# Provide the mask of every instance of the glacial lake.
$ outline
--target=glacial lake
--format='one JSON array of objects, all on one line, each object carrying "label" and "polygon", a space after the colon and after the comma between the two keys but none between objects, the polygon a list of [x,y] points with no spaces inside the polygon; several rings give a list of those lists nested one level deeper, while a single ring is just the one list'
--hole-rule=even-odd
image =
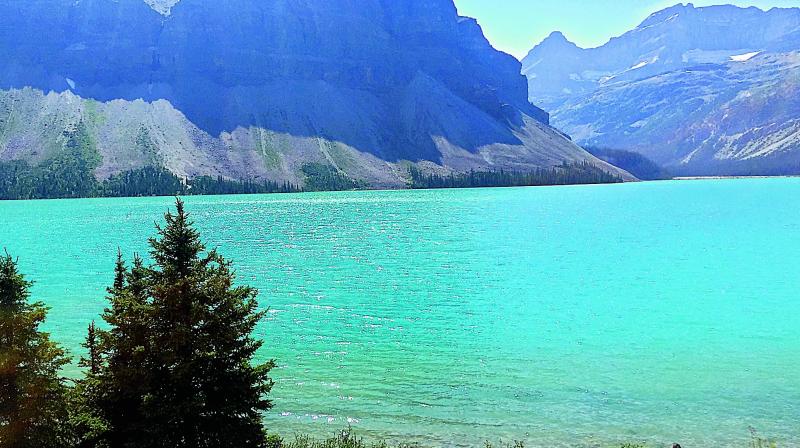
[{"label": "glacial lake", "polygon": [[[301,432],[324,437],[351,424],[361,435],[441,446],[479,446],[486,440],[525,440],[527,446],[605,447],[618,442],[682,443],[684,447],[745,447],[750,440],[749,427],[789,448],[800,443],[800,179],[756,179],[642,183],[619,185],[502,189],[334,193],[186,198],[187,206],[208,244],[235,262],[240,281],[257,287],[269,316],[257,330],[267,343],[260,357],[277,359],[273,409],[266,418],[270,430],[285,435]],[[147,252],[146,240],[174,200],[167,198],[0,202],[0,245],[20,259],[21,269],[35,282],[34,297],[52,307],[46,329],[77,356],[86,326],[102,312],[118,246],[127,255]]]}]

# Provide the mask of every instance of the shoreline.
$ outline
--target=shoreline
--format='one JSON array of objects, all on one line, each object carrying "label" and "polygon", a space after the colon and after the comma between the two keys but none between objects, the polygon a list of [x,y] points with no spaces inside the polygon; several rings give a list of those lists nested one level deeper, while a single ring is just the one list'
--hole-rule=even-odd
[{"label": "shoreline", "polygon": [[709,176],[678,176],[668,180],[683,181],[706,180],[721,180],[744,179],[772,179],[795,178],[800,178],[800,174],[796,175],[763,175],[743,176],[731,175]]},{"label": "shoreline", "polygon": [[299,195],[319,193],[347,193],[370,192],[399,192],[422,191],[455,190],[472,190],[495,189],[573,187],[601,186],[681,181],[728,180],[763,179],[781,179],[800,178],[800,174],[796,175],[752,176],[681,176],[668,179],[626,181],[614,183],[582,183],[568,184],[501,186],[483,187],[421,188],[371,188],[344,190],[328,190],[285,192],[251,193],[205,194],[171,195],[104,196],[69,197],[57,198],[9,199],[0,199],[0,203],[9,202],[40,201],[59,201],[105,199],[139,199],[143,198],[196,197],[239,196],[282,195]]}]

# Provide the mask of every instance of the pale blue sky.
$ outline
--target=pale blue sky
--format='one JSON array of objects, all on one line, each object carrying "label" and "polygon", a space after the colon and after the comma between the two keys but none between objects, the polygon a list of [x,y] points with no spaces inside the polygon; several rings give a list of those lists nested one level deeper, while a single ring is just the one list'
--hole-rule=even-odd
[{"label": "pale blue sky", "polygon": [[[461,14],[477,18],[483,27],[486,34],[495,47],[521,58],[533,47],[553,31],[560,30],[571,40],[584,47],[598,46],[634,27],[652,13],[678,3],[678,0],[454,0]],[[756,6],[766,9],[773,7],[800,7],[800,0],[698,0],[691,2],[698,6],[704,6],[729,3],[741,6]]]}]

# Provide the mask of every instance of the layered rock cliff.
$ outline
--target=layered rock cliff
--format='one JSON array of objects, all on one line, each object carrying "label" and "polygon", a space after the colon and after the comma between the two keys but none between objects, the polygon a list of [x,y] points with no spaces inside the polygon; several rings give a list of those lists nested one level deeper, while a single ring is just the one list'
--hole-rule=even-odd
[{"label": "layered rock cliff", "polygon": [[[86,121],[104,159],[97,173],[99,177],[158,162],[179,175],[219,174],[227,177],[298,181],[303,163],[322,162],[376,187],[405,185],[403,162],[418,163],[433,170],[502,169],[522,170],[580,160],[598,161],[548,126],[548,115],[527,102],[527,85],[516,59],[492,49],[475,20],[459,17],[451,0],[229,0],[221,3],[204,0],[27,0],[0,0],[0,59],[0,89],[6,90],[0,116],[0,160],[46,158],[61,149],[63,126]],[[135,141],[145,128],[153,144],[146,154]]]}]

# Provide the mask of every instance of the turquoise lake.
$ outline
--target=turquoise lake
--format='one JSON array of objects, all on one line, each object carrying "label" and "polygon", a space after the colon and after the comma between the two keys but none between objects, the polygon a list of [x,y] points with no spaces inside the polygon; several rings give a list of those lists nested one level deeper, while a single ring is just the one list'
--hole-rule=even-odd
[{"label": "turquoise lake", "polygon": [[[240,281],[261,289],[260,303],[270,311],[257,333],[268,342],[260,356],[276,358],[274,409],[266,418],[270,430],[286,435],[302,432],[324,437],[351,424],[362,436],[415,441],[434,446],[480,446],[484,440],[525,440],[527,446],[605,447],[618,442],[682,443],[684,447],[746,447],[751,427],[787,447],[800,446],[800,178],[640,183],[620,185],[474,190],[374,192],[186,198],[187,206],[208,244],[235,262]],[[34,296],[52,307],[47,326],[54,338],[78,355],[86,327],[105,308],[104,288],[110,284],[117,246],[127,255],[145,252],[155,224],[174,201],[170,197],[49,201],[0,202],[0,244],[20,260],[21,268],[35,283]]]}]

